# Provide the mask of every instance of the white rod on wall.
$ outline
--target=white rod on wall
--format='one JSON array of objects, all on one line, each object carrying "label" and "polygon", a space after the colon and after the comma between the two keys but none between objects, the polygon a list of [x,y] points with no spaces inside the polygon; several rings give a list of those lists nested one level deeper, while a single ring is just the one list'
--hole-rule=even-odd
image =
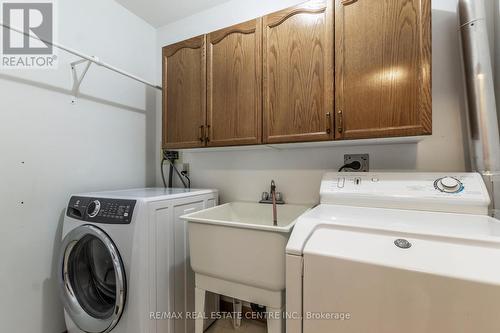
[{"label": "white rod on wall", "polygon": [[78,51],[72,49],[68,47],[63,46],[52,41],[48,41],[31,34],[18,29],[7,25],[0,21],[0,25],[6,28],[24,35],[31,38],[41,41],[46,44],[48,44],[65,51],[76,56],[91,62],[132,79],[143,83],[147,85],[157,89],[162,90],[162,87],[153,83],[147,81],[139,77],[117,68],[99,60],[97,57],[89,56]]}]

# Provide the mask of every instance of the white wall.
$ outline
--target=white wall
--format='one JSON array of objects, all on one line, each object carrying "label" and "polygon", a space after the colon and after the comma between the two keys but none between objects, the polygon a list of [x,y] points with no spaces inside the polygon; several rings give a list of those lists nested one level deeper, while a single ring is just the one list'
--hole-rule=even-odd
[{"label": "white wall", "polygon": [[495,90],[496,94],[497,106],[497,112],[499,116],[499,126],[500,124],[500,0],[495,0],[493,8],[493,27],[494,31],[492,35],[493,35],[493,39],[494,55],[493,59],[495,75],[495,85],[496,89]]},{"label": "white wall", "polygon": [[[1,221],[0,268],[0,332],[27,332],[57,333],[65,330],[55,277],[55,261],[57,256],[61,224],[68,194],[77,192],[150,185],[155,181],[161,139],[161,95],[141,84],[100,68],[92,67],[82,87],[82,95],[76,105],[71,105],[69,62],[76,59],[60,52],[58,70],[43,71],[0,71],[0,151],[2,158],[0,165],[0,209],[3,213]],[[273,177],[290,202],[316,202],[319,179],[323,172],[339,167],[344,153],[370,152],[372,169],[437,170],[461,171],[467,168],[467,152],[464,148],[463,90],[456,24],[456,0],[433,0],[433,90],[434,134],[418,144],[272,150],[266,149],[214,152],[185,152],[182,159],[190,164],[194,187],[219,187],[223,201],[240,200],[256,200]],[[97,56],[101,59],[151,80],[161,80],[160,48],[165,45],[272,12],[292,5],[303,0],[260,1],[256,0],[233,0],[159,29],[154,29],[111,0],[58,1],[58,39],[61,43]]]},{"label": "white wall", "polygon": [[[194,187],[212,187],[220,189],[222,202],[237,200],[257,200],[263,190],[267,190],[271,179],[275,179],[279,190],[284,192],[288,202],[316,202],[318,198],[318,188],[321,176],[327,170],[333,170],[342,165],[344,153],[370,153],[372,169],[394,169],[432,171],[465,171],[468,165],[468,160],[464,134],[465,122],[463,118],[465,104],[463,97],[463,84],[457,31],[456,0],[434,0],[432,13],[433,25],[433,135],[416,144],[400,144],[380,146],[319,148],[272,150],[267,149],[232,151],[183,152],[183,161],[189,163]],[[256,0],[234,0],[158,29],[157,56],[162,46],[260,16],[267,13],[301,2],[301,0],[260,1]],[[158,130],[160,131],[161,101],[158,101]],[[157,64],[161,69],[161,60],[158,55]],[[159,135],[157,141],[158,149],[161,139]]]},{"label": "white wall", "polygon": [[[70,91],[72,83],[69,62],[77,59],[60,51],[58,70],[0,70],[0,209],[2,216],[0,220],[0,332],[40,333],[59,333],[65,330],[55,273],[63,214],[69,193],[130,187],[140,187],[154,183],[154,150],[155,92],[141,84],[101,68],[92,67],[82,86],[83,95],[75,105],[71,105]],[[155,80],[155,30],[112,0],[66,0],[57,2],[59,23],[57,28],[60,43],[99,57],[105,61],[151,80]]]}]

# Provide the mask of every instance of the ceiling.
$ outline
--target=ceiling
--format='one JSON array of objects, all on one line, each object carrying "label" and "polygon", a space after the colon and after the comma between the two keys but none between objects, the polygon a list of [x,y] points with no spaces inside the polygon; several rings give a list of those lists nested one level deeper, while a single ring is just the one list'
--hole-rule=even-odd
[{"label": "ceiling", "polygon": [[155,27],[160,27],[189,16],[217,5],[229,1],[227,0],[115,0],[120,4]]}]

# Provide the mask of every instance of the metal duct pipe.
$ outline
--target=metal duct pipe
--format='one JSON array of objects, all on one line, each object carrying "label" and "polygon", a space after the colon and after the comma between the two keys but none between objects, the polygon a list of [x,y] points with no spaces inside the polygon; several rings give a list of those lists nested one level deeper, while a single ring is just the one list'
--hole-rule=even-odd
[{"label": "metal duct pipe", "polygon": [[469,117],[472,164],[474,169],[482,174],[488,187],[493,204],[492,209],[494,214],[500,215],[500,141],[492,63],[486,23],[485,19],[486,15],[484,0],[459,0],[459,9],[460,25],[466,80]]}]

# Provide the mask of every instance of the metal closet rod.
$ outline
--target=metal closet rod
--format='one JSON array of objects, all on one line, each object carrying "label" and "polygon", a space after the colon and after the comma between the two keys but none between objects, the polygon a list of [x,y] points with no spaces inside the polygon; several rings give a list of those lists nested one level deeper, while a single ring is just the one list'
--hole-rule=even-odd
[{"label": "metal closet rod", "polygon": [[162,87],[153,83],[147,81],[139,77],[117,68],[99,60],[98,57],[89,56],[78,51],[72,49],[68,47],[63,46],[52,41],[48,41],[31,34],[18,29],[7,25],[0,21],[0,25],[6,28],[24,35],[34,39],[42,41],[44,43],[49,44],[55,47],[81,58],[122,75],[143,83],[159,90],[162,90]]}]

